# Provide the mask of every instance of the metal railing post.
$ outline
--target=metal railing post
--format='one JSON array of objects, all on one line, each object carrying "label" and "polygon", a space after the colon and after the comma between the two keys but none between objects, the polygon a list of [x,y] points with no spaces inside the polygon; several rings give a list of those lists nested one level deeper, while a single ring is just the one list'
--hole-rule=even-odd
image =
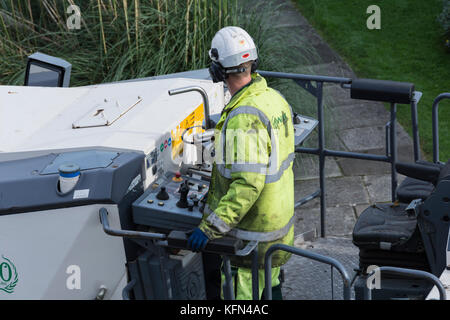
[{"label": "metal railing post", "polygon": [[323,82],[317,82],[317,93],[318,107],[319,145],[319,171],[320,189],[321,191],[320,196],[321,232],[321,237],[326,237],[326,196],[325,173],[325,155],[324,151],[325,147],[325,140],[324,121],[323,98]]},{"label": "metal railing post", "polygon": [[432,123],[433,145],[433,162],[438,163],[439,161],[439,132],[438,124],[439,122],[438,118],[438,114],[439,104],[441,100],[446,99],[450,99],[450,93],[442,93],[436,97],[433,103],[432,110]]},{"label": "metal railing post", "polygon": [[230,260],[229,256],[224,255],[222,256],[224,269],[225,278],[225,282],[223,287],[224,299],[225,300],[235,300],[234,293],[233,279],[232,277]]},{"label": "metal railing post", "polygon": [[396,113],[397,107],[396,103],[391,103],[390,120],[390,147],[391,177],[391,186],[392,200],[394,203],[396,198],[397,178],[397,174],[396,170],[395,165],[397,161],[397,156],[398,152],[397,148],[396,117]]},{"label": "metal railing post", "polygon": [[414,155],[414,160],[417,161],[420,159],[420,148],[419,137],[418,118],[417,103],[421,96],[421,92],[415,92],[414,98],[412,99],[411,104],[411,110],[412,132],[413,137]]},{"label": "metal railing post", "polygon": [[350,300],[350,279],[346,270],[342,264],[338,261],[332,258],[325,256],[309,251],[290,246],[283,244],[273,244],[267,251],[265,255],[264,270],[265,268],[265,296],[266,300],[271,300],[272,296],[271,275],[272,263],[271,259],[274,252],[279,250],[289,252],[295,255],[301,256],[307,258],[326,264],[330,265],[336,268],[339,272],[342,278],[343,282],[343,296],[344,300]]}]

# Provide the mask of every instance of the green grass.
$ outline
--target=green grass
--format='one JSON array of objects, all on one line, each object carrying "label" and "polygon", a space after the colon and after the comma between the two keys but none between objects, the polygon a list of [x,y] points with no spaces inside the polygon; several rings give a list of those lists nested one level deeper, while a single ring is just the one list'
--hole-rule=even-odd
[{"label": "green grass", "polygon": [[[444,32],[436,18],[442,11],[442,0],[421,1],[417,0],[342,0],[338,1],[312,0],[294,0],[300,11],[334,49],[342,56],[355,72],[358,77],[410,82],[415,83],[416,90],[424,92],[419,105],[419,129],[422,148],[427,159],[431,160],[432,148],[431,109],[434,98],[441,92],[450,92],[450,54],[444,45]],[[440,103],[440,160],[444,161],[450,158],[450,102],[447,100]],[[381,8],[381,30],[368,30],[365,22],[369,16],[366,12],[367,6],[376,4]],[[399,122],[411,133],[410,109],[408,105],[398,105]]]}]

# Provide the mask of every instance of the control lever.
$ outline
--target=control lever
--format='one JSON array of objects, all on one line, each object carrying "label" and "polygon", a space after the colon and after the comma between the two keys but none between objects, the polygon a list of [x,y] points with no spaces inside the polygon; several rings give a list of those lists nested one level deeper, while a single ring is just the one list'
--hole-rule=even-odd
[{"label": "control lever", "polygon": [[187,208],[188,206],[188,202],[187,198],[189,191],[188,182],[187,180],[181,185],[180,190],[180,199],[176,204],[177,207],[182,208]]},{"label": "control lever", "polygon": [[299,118],[297,113],[294,113],[293,122],[295,124],[301,124],[301,119]]},{"label": "control lever", "polygon": [[168,200],[169,198],[169,194],[167,192],[165,187],[164,186],[160,188],[160,190],[156,196],[157,199],[162,200]]},{"label": "control lever", "polygon": [[202,213],[203,215],[205,207],[209,191],[202,197],[202,199],[200,201],[201,204],[199,208],[200,213]]}]

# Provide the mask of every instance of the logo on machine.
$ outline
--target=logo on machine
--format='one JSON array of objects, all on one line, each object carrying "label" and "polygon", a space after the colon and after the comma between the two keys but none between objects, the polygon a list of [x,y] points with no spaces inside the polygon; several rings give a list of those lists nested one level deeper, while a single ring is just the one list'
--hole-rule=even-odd
[{"label": "logo on machine", "polygon": [[13,293],[18,281],[18,274],[15,266],[12,262],[12,261],[2,255],[2,259],[0,261],[0,291],[3,291],[10,294]]},{"label": "logo on machine", "polygon": [[166,148],[167,150],[167,147],[171,146],[172,142],[172,140],[170,137],[169,139],[164,141],[164,143],[161,143],[160,147],[160,151],[163,152]]}]

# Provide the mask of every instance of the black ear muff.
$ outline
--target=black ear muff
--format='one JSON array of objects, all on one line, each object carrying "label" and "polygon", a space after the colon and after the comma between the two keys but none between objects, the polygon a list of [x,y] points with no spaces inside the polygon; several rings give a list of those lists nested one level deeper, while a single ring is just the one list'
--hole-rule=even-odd
[{"label": "black ear muff", "polygon": [[213,61],[212,60],[210,68],[209,69],[210,76],[214,83],[225,81],[225,80],[227,77],[226,71],[225,70],[221,65],[220,63]]},{"label": "black ear muff", "polygon": [[259,59],[256,59],[252,64],[251,69],[251,73],[255,73],[259,65]]}]

